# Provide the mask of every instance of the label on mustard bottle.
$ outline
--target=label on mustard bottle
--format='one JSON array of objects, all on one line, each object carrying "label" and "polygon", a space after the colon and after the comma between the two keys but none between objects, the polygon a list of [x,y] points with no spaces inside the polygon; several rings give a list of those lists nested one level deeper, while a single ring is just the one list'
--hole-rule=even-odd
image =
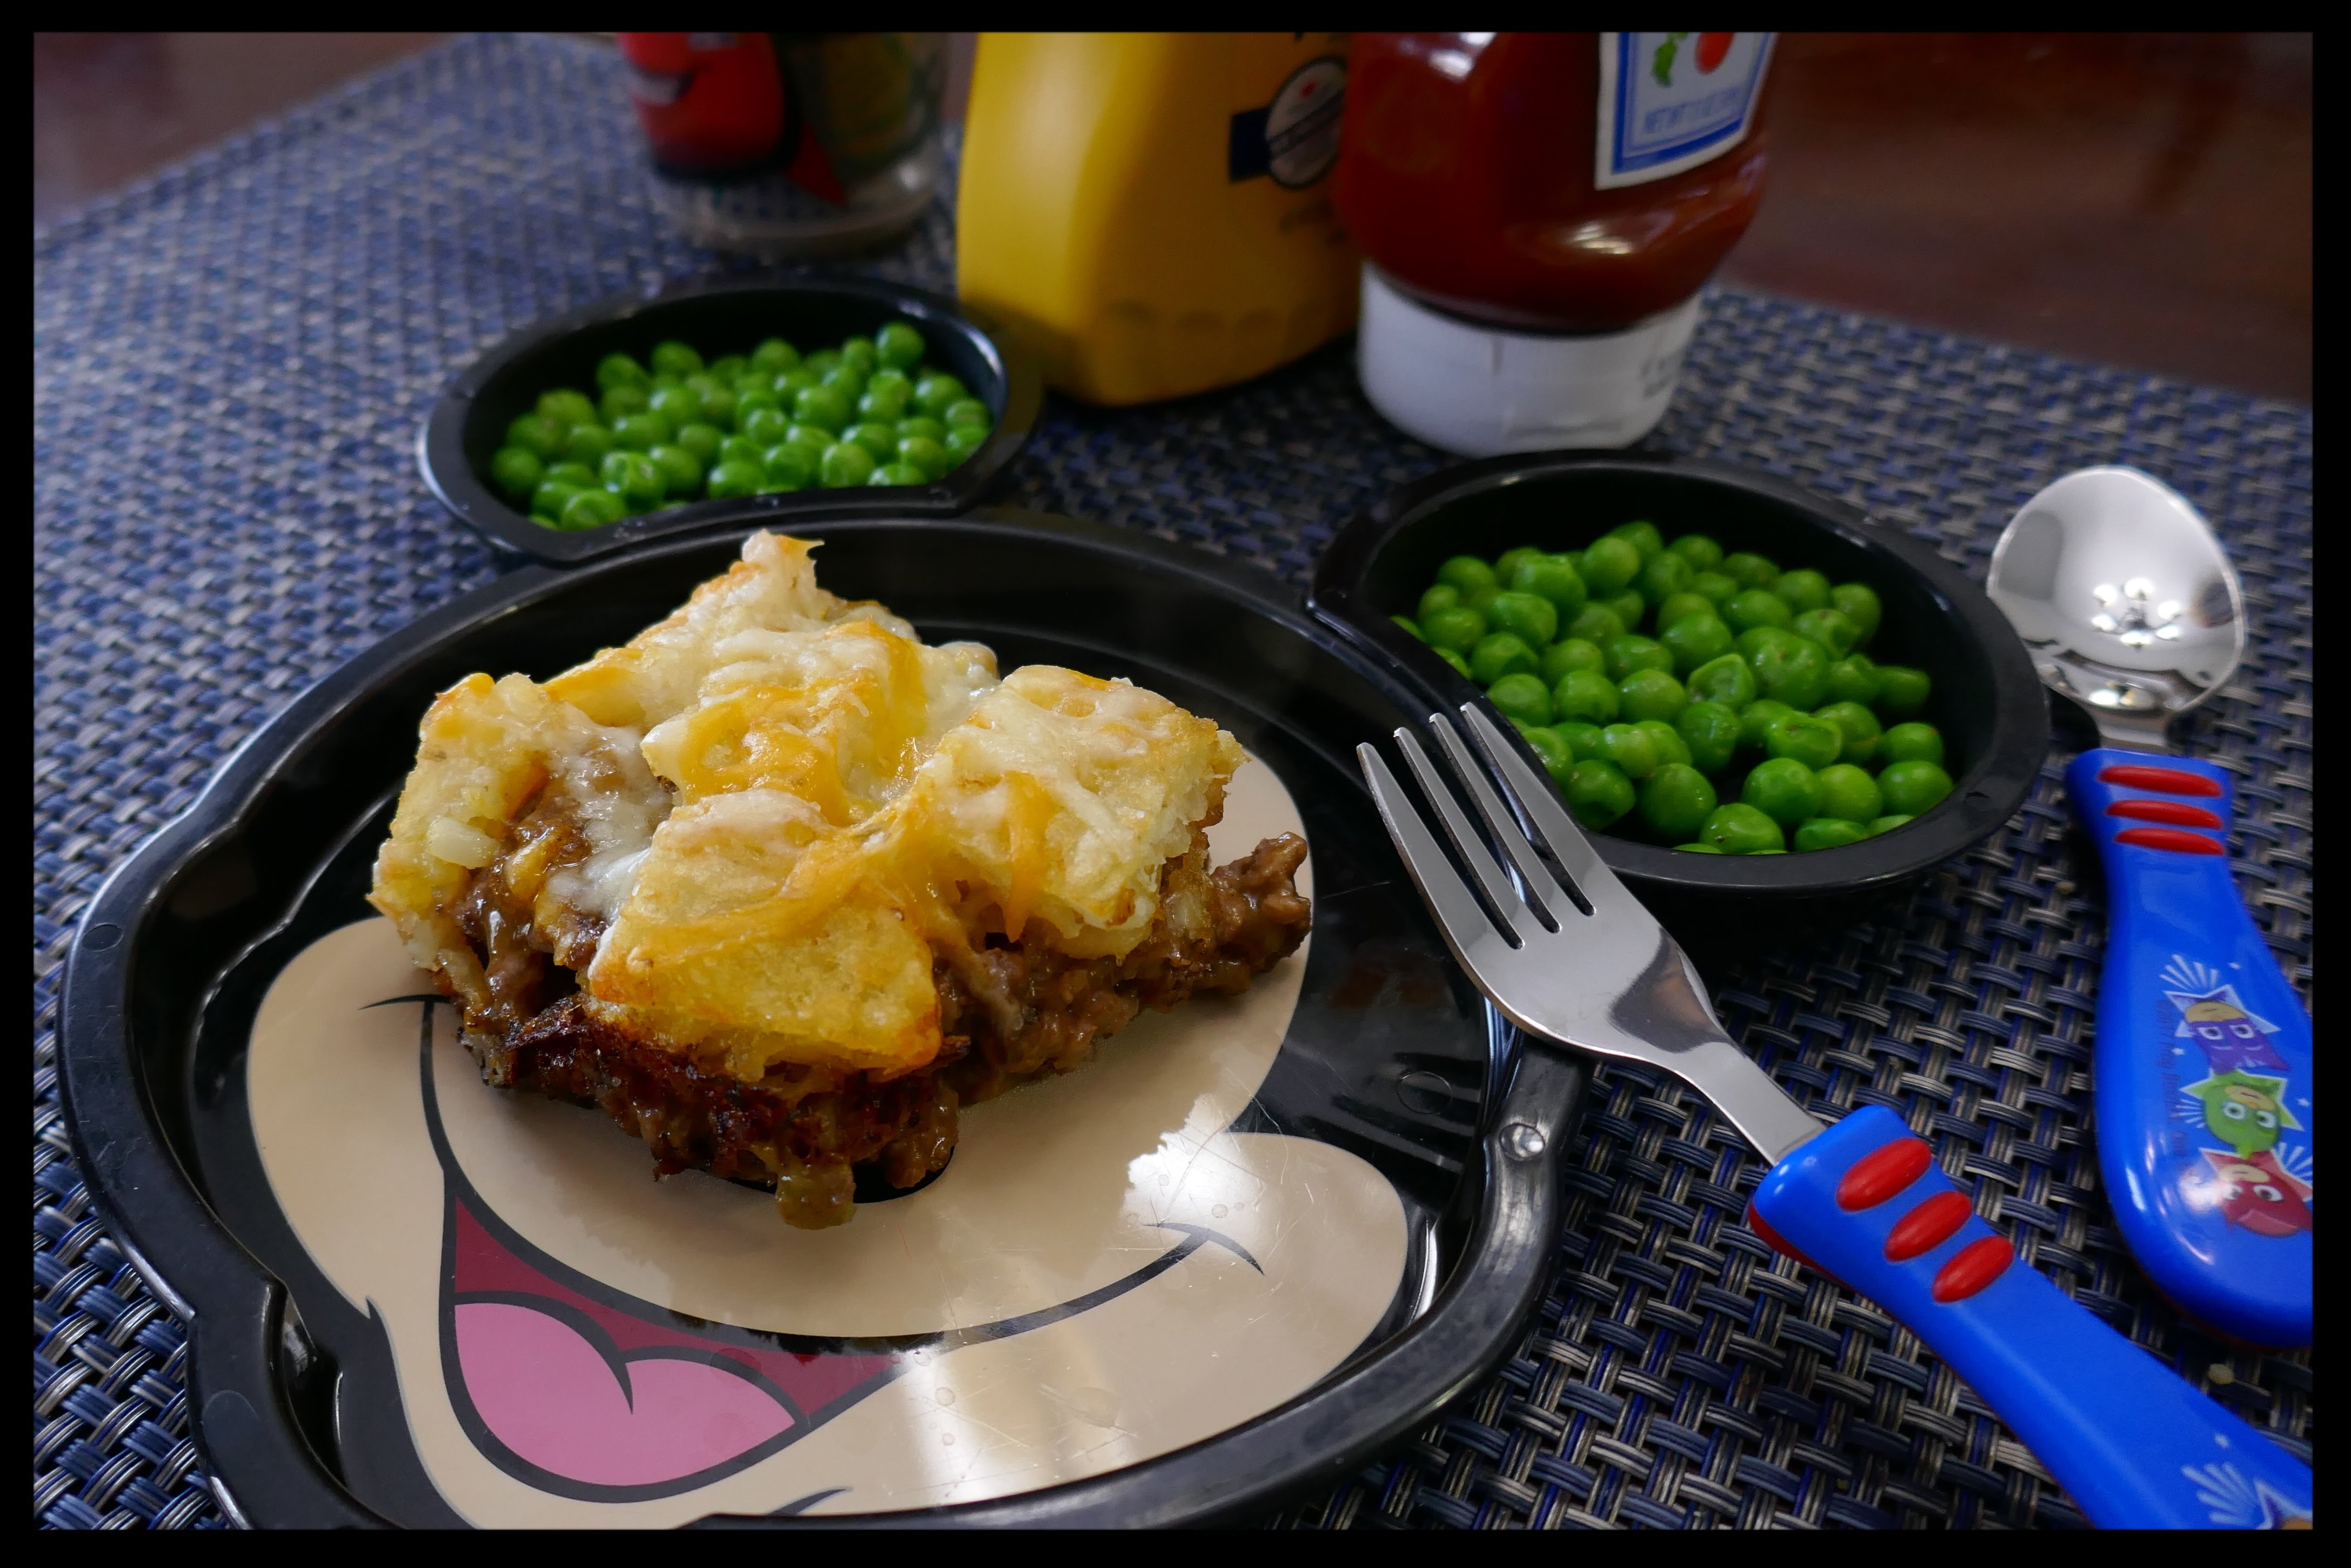
[{"label": "label on mustard bottle", "polygon": [[1599,35],[1600,67],[1593,182],[1595,188],[1627,187],[1679,173],[1723,154],[1744,140],[1751,129],[1775,36],[1771,33],[1603,33]]}]

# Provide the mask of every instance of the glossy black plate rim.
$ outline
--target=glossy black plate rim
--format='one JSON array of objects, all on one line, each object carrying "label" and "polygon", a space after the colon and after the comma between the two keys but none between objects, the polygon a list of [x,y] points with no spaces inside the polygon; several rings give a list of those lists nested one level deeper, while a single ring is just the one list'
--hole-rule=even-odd
[{"label": "glossy black plate rim", "polygon": [[[323,677],[237,749],[183,815],[153,836],[104,883],[77,927],[64,972],[59,1025],[60,1090],[75,1156],[110,1231],[151,1289],[189,1325],[188,1382],[193,1425],[215,1494],[233,1521],[260,1526],[371,1526],[388,1522],[357,1500],[313,1451],[290,1411],[280,1356],[290,1300],[286,1287],[233,1236],[178,1165],[158,1121],[126,1021],[142,931],[173,892],[176,878],[232,831],[277,775],[320,738],[355,693],[387,681],[480,622],[575,584],[580,574],[542,566],[524,569],[461,596]],[[788,1520],[713,1518],[705,1524],[811,1527],[1121,1526],[1210,1523],[1262,1511],[1314,1486],[1332,1484],[1483,1378],[1505,1355],[1541,1293],[1564,1207],[1559,1179],[1587,1069],[1580,1060],[1545,1051],[1513,1051],[1482,1136],[1483,1191],[1463,1258],[1421,1318],[1332,1379],[1267,1415],[1205,1441],[1102,1476],[998,1500],[911,1511]],[[1049,531],[1102,556],[1104,569],[1177,573],[1233,597],[1355,670],[1409,716],[1418,699],[1390,673],[1321,627],[1269,576],[1185,547],[1072,519],[996,509],[953,519],[832,518],[802,526],[810,537],[871,528]],[[701,535],[651,546],[606,568],[713,543]]]},{"label": "glossy black plate rim", "polygon": [[2050,737],[2045,693],[2015,632],[1984,594],[1929,546],[1855,508],[1772,476],[1707,459],[1632,450],[1509,455],[1455,465],[1398,488],[1341,527],[1314,573],[1308,598],[1310,612],[1382,661],[1441,710],[1479,702],[1509,731],[1479,686],[1440,663],[1370,601],[1364,587],[1382,552],[1399,533],[1438,507],[1539,476],[1578,470],[1671,475],[1745,492],[1806,516],[1813,524],[1915,578],[1980,652],[1993,685],[1996,716],[1991,743],[1955,781],[1951,796],[1898,832],[1827,850],[1768,856],[1699,856],[1597,832],[1592,840],[1608,865],[1641,888],[1697,895],[1823,897],[1878,892],[1909,882],[1998,831],[2025,802],[2045,758]]},{"label": "glossy black plate rim", "polygon": [[[812,517],[947,517],[970,510],[1030,437],[1041,410],[1044,386],[1036,362],[1006,335],[994,333],[954,299],[910,285],[809,269],[774,269],[617,294],[512,333],[455,376],[418,431],[418,468],[429,489],[455,517],[496,545],[539,561],[564,565],[597,559],[655,540],[749,526],[789,527]],[[779,292],[821,295],[887,306],[930,328],[952,332],[970,345],[1001,377],[1004,402],[989,440],[974,456],[930,486],[842,491],[825,489],[698,501],[578,533],[546,528],[517,511],[480,480],[465,455],[465,433],[476,398],[507,366],[560,338],[679,301],[735,294],[756,295]]]}]

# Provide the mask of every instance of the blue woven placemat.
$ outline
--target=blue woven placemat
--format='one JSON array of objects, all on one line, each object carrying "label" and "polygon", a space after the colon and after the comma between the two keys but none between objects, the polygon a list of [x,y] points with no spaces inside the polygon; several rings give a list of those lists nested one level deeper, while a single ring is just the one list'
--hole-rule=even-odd
[{"label": "blue woven placemat", "polygon": [[[502,567],[424,493],[411,455],[417,424],[448,375],[514,328],[622,289],[731,265],[679,241],[653,212],[615,59],[564,38],[467,38],[367,79],[35,236],[35,1518],[58,1527],[218,1524],[188,1430],[182,1326],[147,1292],[95,1218],[57,1109],[54,1034],[58,969],[74,919],[107,873],[191,800],[214,765],[311,678]],[[1943,1366],[1875,1307],[1769,1254],[1739,1218],[1758,1166],[1696,1097],[1651,1073],[1604,1069],[1572,1168],[1568,1226],[1546,1302],[1509,1364],[1395,1454],[1276,1522],[1309,1525],[2078,1523],[2045,1471]],[[2276,952],[2306,997],[2311,971],[2311,422],[2309,411],[1729,291],[1715,291],[1663,440],[1786,476],[1928,538],[1980,579],[2002,521],[2029,493],[2071,466],[2125,461],[2166,477],[2214,521],[2244,577],[2253,642],[2243,671],[2179,733],[2240,781],[2231,864]],[[2238,1352],[2190,1329],[2137,1277],[2113,1232],[2087,1137],[2087,1045],[2102,913],[2079,894],[2054,765],[1998,838],[1940,869],[1901,914],[1786,957],[1714,973],[1723,1019],[1789,1090],[1827,1113],[1874,1102],[1901,1113],[2030,1260],[2117,1327],[2307,1458],[2312,1427],[2310,1358]],[[1344,350],[1331,350],[1234,392],[1112,413],[1056,402],[1011,477],[1011,499],[1252,558],[1297,584],[1343,517],[1446,460],[1386,428],[1362,402]],[[944,210],[870,271],[951,287],[951,225]]]}]

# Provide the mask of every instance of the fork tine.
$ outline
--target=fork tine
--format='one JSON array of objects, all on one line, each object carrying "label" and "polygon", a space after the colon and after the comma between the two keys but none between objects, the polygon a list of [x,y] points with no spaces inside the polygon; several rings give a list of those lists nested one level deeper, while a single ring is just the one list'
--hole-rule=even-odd
[{"label": "fork tine", "polygon": [[1520,810],[1547,842],[1586,904],[1621,917],[1637,911],[1641,919],[1652,919],[1598,855],[1561,802],[1555,787],[1527,766],[1492,722],[1473,704],[1464,704],[1459,711],[1481,750],[1509,788]]},{"label": "fork tine", "polygon": [[1377,810],[1399,854],[1458,955],[1466,951],[1479,934],[1494,929],[1491,917],[1451,864],[1423,818],[1402,790],[1401,785],[1374,748],[1367,743],[1357,746],[1359,765],[1373,793]]},{"label": "fork tine", "polygon": [[[1417,739],[1410,731],[1399,727],[1393,736],[1434,812],[1442,822],[1460,858],[1482,886],[1495,910],[1502,915],[1504,928],[1514,944],[1522,943],[1530,933],[1520,922],[1528,906],[1511,886]],[[1442,715],[1430,715],[1432,727],[1443,724]]]},{"label": "fork tine", "polygon": [[1552,873],[1543,865],[1523,830],[1504,806],[1486,769],[1474,758],[1454,727],[1441,715],[1431,715],[1430,726],[1440,747],[1497,841],[1519,871],[1529,904],[1555,928],[1568,899]]}]

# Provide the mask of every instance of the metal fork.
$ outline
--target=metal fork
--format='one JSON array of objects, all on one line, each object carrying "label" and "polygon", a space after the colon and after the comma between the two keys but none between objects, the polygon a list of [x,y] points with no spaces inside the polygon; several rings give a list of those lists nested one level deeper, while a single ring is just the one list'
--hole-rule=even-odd
[{"label": "metal fork", "polygon": [[2095,1522],[2110,1527],[2220,1527],[2307,1522],[2312,1510],[2312,1472],[2025,1267],[1936,1166],[1931,1149],[1886,1108],[1869,1105],[1826,1127],[1791,1099],[1724,1032],[1686,955],[1590,847],[1553,789],[1475,703],[1459,710],[1483,763],[1444,715],[1431,714],[1427,727],[1486,830],[1481,835],[1413,732],[1399,727],[1393,738],[1469,877],[1465,879],[1376,749],[1360,745],[1359,762],[1393,841],[1459,963],[1504,1014],[1537,1039],[1663,1068],[1699,1092],[1771,1163],[1749,1207],[1748,1221],[1772,1247],[1875,1299],[1955,1368],[2027,1443]]}]

